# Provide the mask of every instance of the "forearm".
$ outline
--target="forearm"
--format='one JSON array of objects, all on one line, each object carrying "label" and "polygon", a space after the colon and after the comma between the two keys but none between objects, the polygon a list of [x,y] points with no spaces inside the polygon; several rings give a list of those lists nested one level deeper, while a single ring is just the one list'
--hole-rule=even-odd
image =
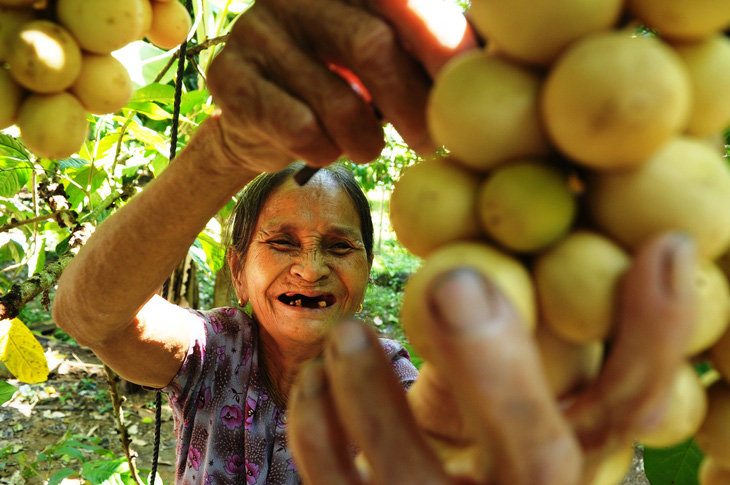
[{"label": "forearm", "polygon": [[56,323],[86,345],[100,342],[118,333],[134,321],[136,315],[162,284],[187,251],[197,235],[224,204],[257,174],[242,169],[237,173],[230,168],[233,164],[227,160],[220,138],[216,120],[212,120],[200,127],[199,132],[169,167],[140,194],[101,225],[65,271],[60,281],[53,309]]}]

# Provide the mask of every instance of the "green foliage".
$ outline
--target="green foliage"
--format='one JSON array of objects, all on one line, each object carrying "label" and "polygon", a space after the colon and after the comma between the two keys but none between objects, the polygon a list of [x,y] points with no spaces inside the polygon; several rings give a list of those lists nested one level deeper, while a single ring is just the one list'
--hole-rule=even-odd
[{"label": "green foliage", "polygon": [[13,396],[17,389],[16,387],[4,381],[0,381],[0,405],[10,400]]},{"label": "green foliage", "polygon": [[670,448],[660,449],[644,448],[644,463],[646,475],[652,485],[698,485],[697,473],[703,454],[693,439],[691,439],[683,443]]}]

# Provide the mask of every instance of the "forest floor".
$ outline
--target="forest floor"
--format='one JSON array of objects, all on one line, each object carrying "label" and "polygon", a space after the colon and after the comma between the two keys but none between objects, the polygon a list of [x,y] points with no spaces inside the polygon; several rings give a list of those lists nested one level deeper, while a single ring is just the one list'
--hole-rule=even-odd
[{"label": "forest floor", "polygon": [[[11,400],[0,407],[0,484],[44,484],[49,482],[55,474],[64,469],[72,469],[76,471],[65,479],[50,482],[69,485],[83,483],[79,478],[82,467],[102,466],[104,462],[124,456],[118,437],[103,366],[93,353],[82,347],[50,339],[43,341],[51,370],[48,381],[34,385],[22,384],[12,380],[7,381],[20,389]],[[138,453],[137,466],[141,469],[151,470],[154,438],[154,405],[155,393],[144,391],[128,395],[123,407],[125,420],[132,443],[132,448]],[[173,484],[175,454],[175,444],[171,411],[167,404],[163,404],[161,441],[158,474],[165,484]],[[643,472],[642,456],[638,451],[629,473],[620,485],[650,485]]]}]

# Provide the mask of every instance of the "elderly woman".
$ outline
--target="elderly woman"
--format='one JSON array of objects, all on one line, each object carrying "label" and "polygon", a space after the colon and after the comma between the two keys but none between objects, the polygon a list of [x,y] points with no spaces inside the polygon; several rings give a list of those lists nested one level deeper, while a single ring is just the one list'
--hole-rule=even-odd
[{"label": "elderly woman", "polygon": [[[391,343],[378,344],[372,332],[351,321],[362,300],[372,257],[369,217],[361,194],[339,169],[320,172],[303,188],[292,181],[292,169],[253,181],[261,172],[277,172],[297,158],[321,168],[343,154],[361,163],[376,157],[383,145],[378,113],[386,116],[411,146],[427,153],[432,147],[423,116],[431,77],[453,55],[476,44],[460,13],[424,11],[446,5],[440,1],[260,0],[238,20],[228,44],[212,65],[207,82],[222,111],[206,120],[177,159],[141,193],[101,225],[61,277],[53,308],[55,321],[127,380],[167,391],[176,415],[178,483],[299,483],[299,473],[310,483],[367,483],[350,459],[352,440],[363,450],[377,483],[459,483],[451,475],[463,473],[512,485],[568,485],[580,483],[584,454],[590,471],[596,455],[629,442],[635,430],[653,426],[661,415],[673,374],[681,361],[690,318],[688,299],[693,253],[687,238],[668,236],[653,241],[638,253],[624,284],[613,351],[600,379],[563,414],[547,389],[536,348],[506,299],[491,283],[464,269],[437,280],[424,302],[432,312],[421,331],[440,343],[405,398],[403,391],[416,376],[402,350]],[[198,312],[173,306],[155,294],[211,217],[249,182],[233,227],[229,263],[238,299],[252,302],[252,319],[235,308]],[[363,82],[354,89],[330,68],[332,62],[348,67]],[[443,25],[461,26],[461,40],[445,35]],[[325,360],[303,364],[321,354]],[[288,437],[296,464],[290,460]]]}]

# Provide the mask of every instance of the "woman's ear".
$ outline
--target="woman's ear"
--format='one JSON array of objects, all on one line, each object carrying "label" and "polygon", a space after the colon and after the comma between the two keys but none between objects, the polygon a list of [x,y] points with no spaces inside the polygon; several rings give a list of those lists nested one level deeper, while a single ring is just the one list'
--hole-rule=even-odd
[{"label": "woman's ear", "polygon": [[244,264],[239,253],[235,251],[229,251],[227,255],[227,259],[233,287],[238,299],[240,306],[244,306],[248,303],[249,298],[243,274],[243,266]]}]

